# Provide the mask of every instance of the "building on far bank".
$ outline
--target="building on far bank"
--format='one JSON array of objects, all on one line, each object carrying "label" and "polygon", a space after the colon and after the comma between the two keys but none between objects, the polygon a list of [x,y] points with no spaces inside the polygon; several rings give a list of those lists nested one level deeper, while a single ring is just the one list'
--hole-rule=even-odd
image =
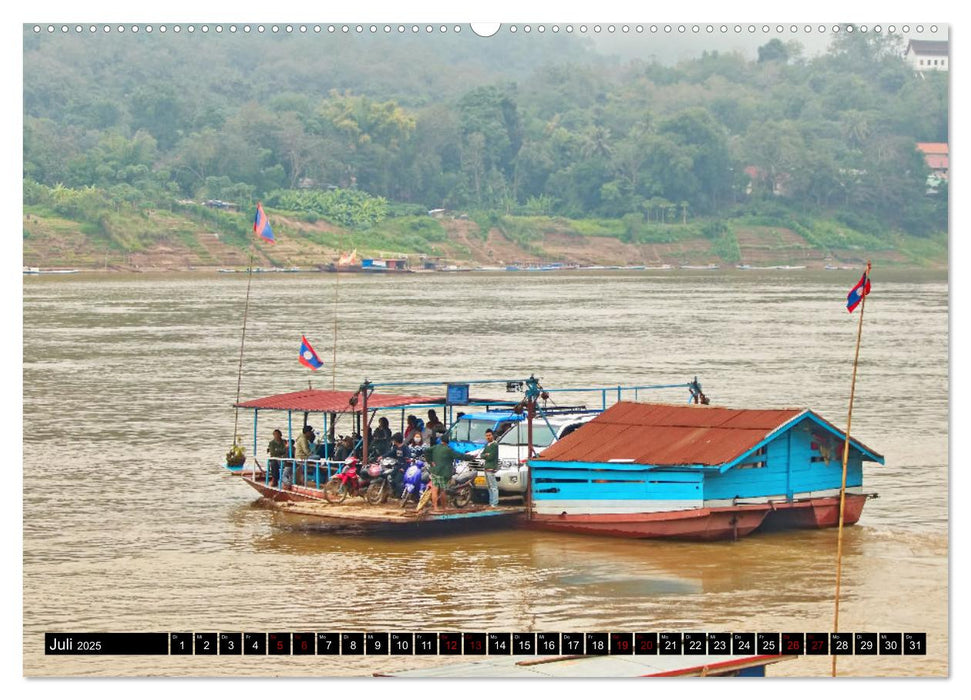
[{"label": "building on far bank", "polygon": [[948,71],[949,51],[949,45],[947,41],[910,40],[903,56],[916,72],[935,71]]},{"label": "building on far bank", "polygon": [[927,179],[927,194],[935,194],[940,184],[949,180],[949,147],[947,143],[918,142],[915,147],[923,155],[925,163],[931,171]]}]

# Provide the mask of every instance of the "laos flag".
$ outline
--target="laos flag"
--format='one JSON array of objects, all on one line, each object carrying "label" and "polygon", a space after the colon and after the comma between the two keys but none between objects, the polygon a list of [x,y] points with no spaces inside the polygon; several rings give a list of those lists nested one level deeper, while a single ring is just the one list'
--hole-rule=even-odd
[{"label": "laos flag", "polygon": [[848,312],[852,313],[866,295],[870,293],[871,286],[869,276],[869,265],[857,285],[849,292],[847,299],[847,308]]},{"label": "laos flag", "polygon": [[258,236],[269,243],[275,243],[275,239],[267,217],[262,207],[261,203],[258,202],[253,229]]},{"label": "laos flag", "polygon": [[305,366],[313,370],[319,369],[323,364],[305,336],[302,336],[302,340],[300,348],[299,361]]}]

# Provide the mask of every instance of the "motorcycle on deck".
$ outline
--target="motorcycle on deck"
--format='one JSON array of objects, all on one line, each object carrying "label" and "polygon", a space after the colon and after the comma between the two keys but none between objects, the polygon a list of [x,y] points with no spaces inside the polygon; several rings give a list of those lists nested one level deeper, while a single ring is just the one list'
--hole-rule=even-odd
[{"label": "motorcycle on deck", "polygon": [[460,509],[465,507],[471,502],[472,496],[474,479],[476,475],[479,464],[476,462],[462,462],[453,474],[446,489],[446,495],[453,506]]},{"label": "motorcycle on deck", "polygon": [[398,461],[393,457],[383,457],[379,463],[377,472],[373,479],[370,483],[365,494],[365,500],[372,505],[378,505],[383,503],[388,500],[394,488],[395,475],[398,470]]},{"label": "motorcycle on deck", "polygon": [[343,468],[326,483],[323,490],[325,499],[330,503],[337,504],[344,502],[348,495],[364,497],[372,478],[368,470],[376,467],[380,469],[379,465],[371,465],[364,469],[357,457],[349,457],[345,462]]},{"label": "motorcycle on deck", "polygon": [[410,501],[418,501],[427,488],[430,479],[424,461],[419,459],[414,461],[405,471],[403,479],[403,487],[400,499],[400,507],[404,508]]}]

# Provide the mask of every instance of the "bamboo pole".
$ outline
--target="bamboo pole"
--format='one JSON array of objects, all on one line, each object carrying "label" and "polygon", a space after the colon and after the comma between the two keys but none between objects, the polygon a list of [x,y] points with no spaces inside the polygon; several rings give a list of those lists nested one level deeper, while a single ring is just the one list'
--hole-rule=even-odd
[{"label": "bamboo pole", "polygon": [[[871,265],[868,260],[866,271],[866,279],[861,300],[861,311],[859,319],[851,385],[851,390],[842,461],[842,476],[840,492],[840,499],[837,546],[837,558],[834,619],[833,629],[834,633],[838,632],[840,591],[841,584],[843,537],[847,470],[852,414],[854,398],[863,320],[865,309],[866,287],[869,282]],[[836,677],[837,655],[833,654],[832,658],[831,673],[832,677]]]},{"label": "bamboo pole", "polygon": [[253,270],[253,264],[255,257],[255,252],[251,247],[251,252],[245,302],[240,348],[238,370],[236,398],[235,404],[233,445],[237,445],[238,416],[241,387],[241,380],[244,346],[248,312],[248,308]]},{"label": "bamboo pole", "polygon": [[340,260],[339,258],[335,268],[335,283],[334,287],[335,293],[334,297],[333,320],[333,337],[332,360],[332,390],[336,390],[337,345],[338,339],[338,306],[339,296],[338,296],[340,269]]}]

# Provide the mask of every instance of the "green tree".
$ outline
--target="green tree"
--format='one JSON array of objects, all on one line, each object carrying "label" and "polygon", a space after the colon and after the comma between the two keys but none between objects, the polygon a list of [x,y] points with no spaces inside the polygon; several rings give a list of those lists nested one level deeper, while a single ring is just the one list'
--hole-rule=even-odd
[{"label": "green tree", "polygon": [[789,49],[782,41],[777,38],[773,38],[767,43],[758,48],[758,62],[761,63],[772,61],[780,61],[784,63],[788,62],[789,58]]}]

